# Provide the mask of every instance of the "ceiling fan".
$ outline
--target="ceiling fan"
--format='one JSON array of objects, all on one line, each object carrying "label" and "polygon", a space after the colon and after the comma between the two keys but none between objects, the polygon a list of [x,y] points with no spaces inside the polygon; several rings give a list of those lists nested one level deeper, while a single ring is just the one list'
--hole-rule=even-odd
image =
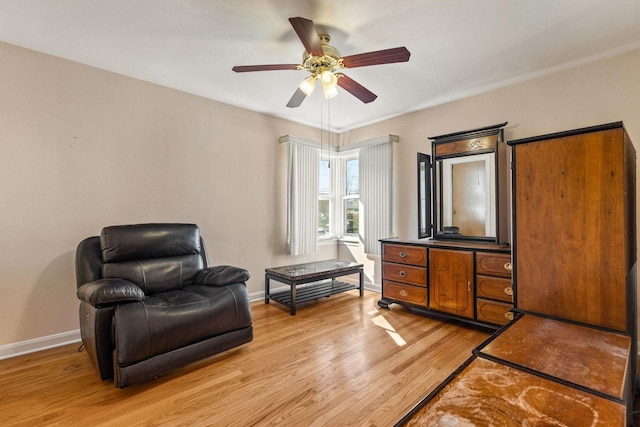
[{"label": "ceiling fan", "polygon": [[341,72],[342,69],[409,61],[410,53],[405,47],[394,48],[342,57],[337,49],[329,45],[330,39],[329,35],[318,33],[313,21],[300,17],[288,18],[306,50],[303,54],[303,60],[301,64],[280,64],[235,66],[231,69],[236,72],[270,71],[277,70],[305,70],[312,74],[300,84],[286,106],[292,108],[299,107],[306,97],[310,95],[315,87],[318,80],[321,81],[325,98],[330,99],[338,94],[336,85],[341,87],[363,102],[368,103],[373,101],[377,98],[375,94]]}]

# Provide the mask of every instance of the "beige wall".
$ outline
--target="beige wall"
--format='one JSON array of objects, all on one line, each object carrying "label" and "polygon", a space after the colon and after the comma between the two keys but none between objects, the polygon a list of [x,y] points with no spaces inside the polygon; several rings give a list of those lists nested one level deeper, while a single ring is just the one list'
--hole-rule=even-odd
[{"label": "beige wall", "polygon": [[[75,247],[82,238],[98,234],[104,225],[164,221],[199,223],[205,239],[211,264],[234,264],[248,269],[253,276],[248,283],[249,293],[263,292],[265,267],[308,260],[312,257],[286,257],[285,252],[286,220],[286,146],[279,144],[279,137],[288,134],[316,140],[320,131],[274,118],[6,44],[0,43],[0,294],[1,317],[0,346],[78,329],[74,258]],[[335,245],[322,247],[318,258],[333,258],[338,255]]]},{"label": "beige wall", "polygon": [[[0,330],[0,347],[78,329],[73,256],[75,247],[82,238],[99,233],[103,225],[158,221],[196,222],[201,226],[212,264],[235,264],[249,269],[253,275],[247,286],[253,295],[263,291],[263,270],[268,266],[309,260],[313,257],[288,257],[284,254],[286,229],[285,147],[278,144],[278,137],[288,134],[318,140],[318,130],[20,48],[0,43],[0,277],[0,311],[4,325]],[[397,236],[416,237],[417,219],[415,165],[417,151],[429,152],[428,136],[509,121],[505,138],[511,139],[623,120],[632,140],[640,144],[640,50],[385,121],[340,135],[345,144],[392,134],[401,136],[395,150],[396,169],[395,217]],[[360,248],[340,245],[340,256],[362,259]],[[322,246],[317,258],[336,257],[336,246]]]}]

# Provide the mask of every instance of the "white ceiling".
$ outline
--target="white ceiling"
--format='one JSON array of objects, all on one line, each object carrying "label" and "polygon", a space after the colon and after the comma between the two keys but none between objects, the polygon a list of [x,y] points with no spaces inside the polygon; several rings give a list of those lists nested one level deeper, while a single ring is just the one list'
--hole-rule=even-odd
[{"label": "white ceiling", "polygon": [[[288,21],[288,17],[301,16],[328,27],[332,45],[340,50],[343,56],[406,45],[411,54],[409,63],[380,65],[346,70],[346,74],[379,96],[373,103],[364,104],[343,90],[330,103],[330,123],[333,130],[339,132],[442,103],[549,72],[640,47],[640,0],[382,0],[24,0],[1,0],[0,5],[0,40],[226,103],[317,127],[321,125],[321,108],[328,109],[320,91],[315,91],[297,110],[284,107],[298,85],[307,75],[306,71],[231,72],[232,65],[300,63],[304,49]],[[329,119],[324,112],[323,128]]]}]

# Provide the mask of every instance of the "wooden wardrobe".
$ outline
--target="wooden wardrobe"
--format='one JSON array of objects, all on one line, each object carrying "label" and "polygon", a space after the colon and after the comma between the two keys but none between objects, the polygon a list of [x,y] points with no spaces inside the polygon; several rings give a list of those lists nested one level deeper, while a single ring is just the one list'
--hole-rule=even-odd
[{"label": "wooden wardrobe", "polygon": [[512,181],[514,228],[514,277],[517,308],[523,310],[629,333],[635,335],[636,323],[636,217],[635,206],[636,158],[633,146],[620,122],[561,133],[511,141],[513,169]]}]

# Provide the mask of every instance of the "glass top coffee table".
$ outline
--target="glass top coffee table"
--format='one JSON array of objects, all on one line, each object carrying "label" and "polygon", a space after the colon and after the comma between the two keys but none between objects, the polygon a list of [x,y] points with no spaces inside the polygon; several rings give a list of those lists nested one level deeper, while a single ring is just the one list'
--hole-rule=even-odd
[{"label": "glass top coffee table", "polygon": [[[290,315],[296,315],[296,304],[315,300],[358,288],[352,284],[336,280],[339,277],[359,273],[359,292],[362,297],[364,289],[363,274],[363,264],[346,261],[338,261],[333,259],[265,269],[265,303],[268,304],[271,299],[290,308]],[[270,279],[289,285],[289,290],[270,294]],[[296,288],[303,284],[309,284],[304,287]]]}]

